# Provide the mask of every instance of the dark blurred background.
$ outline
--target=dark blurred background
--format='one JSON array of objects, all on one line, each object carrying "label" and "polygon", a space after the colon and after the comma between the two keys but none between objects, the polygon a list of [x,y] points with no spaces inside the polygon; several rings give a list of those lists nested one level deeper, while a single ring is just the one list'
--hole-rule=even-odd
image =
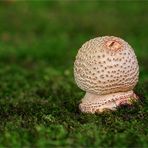
[{"label": "dark blurred background", "polygon": [[95,1],[31,1],[23,1],[7,0],[0,2],[0,18],[1,22],[0,24],[1,50],[6,50],[10,52],[16,52],[17,55],[24,51],[29,57],[29,55],[33,58],[37,57],[40,58],[44,58],[48,60],[53,64],[57,64],[58,67],[62,64],[71,64],[72,60],[81,44],[88,40],[97,36],[110,35],[118,36],[124,39],[130,43],[134,47],[138,57],[142,59],[138,62],[146,62],[147,56],[146,57],[147,51],[148,17],[148,2],[144,1],[138,1],[140,2],[132,1],[103,1],[99,2]]}]

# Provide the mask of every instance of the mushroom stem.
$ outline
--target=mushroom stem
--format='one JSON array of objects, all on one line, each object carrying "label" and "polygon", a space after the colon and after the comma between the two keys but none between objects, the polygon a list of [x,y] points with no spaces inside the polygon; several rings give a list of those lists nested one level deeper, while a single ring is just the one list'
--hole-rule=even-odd
[{"label": "mushroom stem", "polygon": [[98,95],[91,93],[86,92],[86,93],[83,99],[82,100],[81,105],[80,103],[79,107],[82,112],[89,113],[102,112],[107,109],[108,110],[116,110],[116,108],[122,105],[128,104],[126,105],[131,105],[133,101],[137,101],[138,99],[138,98],[134,93],[133,91],[128,91],[126,92],[122,92],[114,93],[106,95]]}]

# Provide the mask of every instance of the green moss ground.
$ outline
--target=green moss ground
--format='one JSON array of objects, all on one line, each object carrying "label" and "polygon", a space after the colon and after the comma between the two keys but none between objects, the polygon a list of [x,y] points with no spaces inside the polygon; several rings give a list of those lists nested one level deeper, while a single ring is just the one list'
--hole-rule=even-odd
[{"label": "green moss ground", "polygon": [[[33,2],[0,2],[0,147],[91,147],[148,147],[148,2],[108,2],[83,1],[71,2],[49,1],[39,2],[35,1]],[[119,36],[123,38],[131,44],[135,50],[140,66],[140,80],[135,90],[142,100],[131,108],[127,107],[119,108],[117,112],[105,113],[101,115],[86,115],[79,112],[78,105],[81,98],[84,94],[74,83],[73,74],[73,62],[78,49],[88,39],[105,35],[110,35]]]}]

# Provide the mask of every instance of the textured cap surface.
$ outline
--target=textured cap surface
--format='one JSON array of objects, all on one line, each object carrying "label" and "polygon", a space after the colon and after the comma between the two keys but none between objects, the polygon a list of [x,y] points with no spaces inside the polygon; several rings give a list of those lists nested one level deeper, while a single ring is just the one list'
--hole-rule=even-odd
[{"label": "textured cap surface", "polygon": [[111,36],[105,36],[103,37],[98,37],[90,40],[83,44],[81,48],[79,49],[74,65],[74,74],[75,80],[77,84],[81,89],[91,93],[95,93],[96,94],[101,95],[119,92],[123,92],[131,90],[134,88],[138,81],[139,69],[137,60],[134,51],[130,45],[122,39],[117,37]]}]

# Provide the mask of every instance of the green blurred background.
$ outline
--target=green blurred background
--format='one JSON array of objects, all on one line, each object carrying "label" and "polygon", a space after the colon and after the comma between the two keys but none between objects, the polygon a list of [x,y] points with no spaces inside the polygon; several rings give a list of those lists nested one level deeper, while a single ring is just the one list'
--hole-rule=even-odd
[{"label": "green blurred background", "polygon": [[[66,147],[99,147],[148,147],[148,98],[148,41],[148,1],[72,1],[23,1],[8,0],[0,2],[0,93],[0,147]],[[74,83],[73,74],[73,64],[77,51],[85,41],[95,37],[106,35],[111,35],[120,37],[127,41],[135,50],[140,66],[140,80],[135,90],[142,100],[140,104],[136,104],[134,108],[122,108],[114,113],[105,113],[101,115],[85,115],[79,112],[78,107],[80,99],[84,94]]]}]

